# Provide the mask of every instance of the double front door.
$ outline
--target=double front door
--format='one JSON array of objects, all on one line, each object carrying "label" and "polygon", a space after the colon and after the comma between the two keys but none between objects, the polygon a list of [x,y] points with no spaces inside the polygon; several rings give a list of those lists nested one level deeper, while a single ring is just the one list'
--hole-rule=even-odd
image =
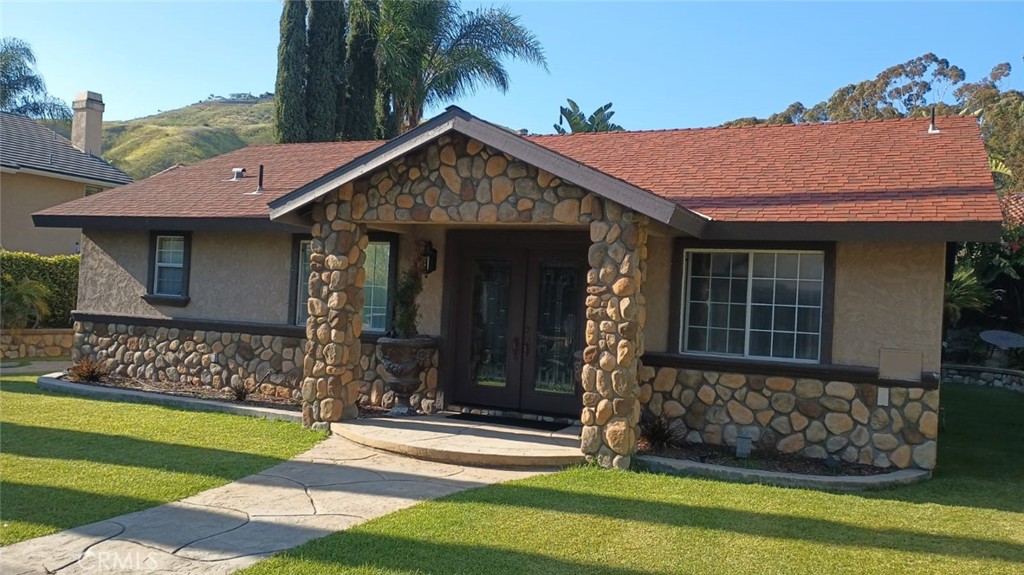
[{"label": "double front door", "polygon": [[579,384],[582,358],[587,264],[585,247],[571,246],[573,242],[521,243],[462,242],[459,251],[459,272],[455,342],[457,349],[455,398],[456,402],[528,412],[578,416],[581,407]]}]

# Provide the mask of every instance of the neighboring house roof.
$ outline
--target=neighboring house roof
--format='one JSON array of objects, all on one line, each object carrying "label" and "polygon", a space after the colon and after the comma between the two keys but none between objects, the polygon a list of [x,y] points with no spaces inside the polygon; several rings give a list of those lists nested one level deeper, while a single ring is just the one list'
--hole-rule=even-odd
[{"label": "neighboring house roof", "polygon": [[[555,136],[518,136],[454,107],[393,141],[279,145],[251,147],[161,174],[114,191],[64,204],[36,214],[37,225],[55,225],[78,218],[136,218],[152,226],[154,218],[202,220],[287,218],[319,196],[449,131],[458,131],[697,237],[727,239],[771,229],[763,239],[818,239],[846,226],[848,238],[864,237],[864,222],[912,231],[889,237],[967,239],[997,237],[1001,213],[976,119],[967,117],[938,118],[939,133],[928,133],[929,119],[914,119],[783,126],[596,133]],[[262,163],[267,169],[262,196],[240,194],[240,187],[255,187],[256,168]],[[247,185],[228,181],[233,167],[247,167]]]},{"label": "neighboring house roof", "polygon": [[73,179],[104,186],[113,186],[127,184],[133,181],[130,176],[98,157],[86,153],[74,147],[70,141],[31,118],[0,111],[0,168],[8,172],[20,172],[37,173],[65,179]]},{"label": "neighboring house roof", "polygon": [[1024,225],[1024,194],[1018,193],[1004,193],[1001,200],[1002,207],[1005,221],[1009,224],[1015,224]]}]

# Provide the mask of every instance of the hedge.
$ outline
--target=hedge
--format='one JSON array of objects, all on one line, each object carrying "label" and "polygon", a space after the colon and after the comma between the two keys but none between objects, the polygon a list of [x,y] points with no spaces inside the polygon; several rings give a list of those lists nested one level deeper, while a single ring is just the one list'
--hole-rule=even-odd
[{"label": "hedge", "polygon": [[31,278],[44,283],[52,292],[47,301],[51,312],[39,325],[43,328],[67,328],[72,326],[71,312],[76,306],[80,259],[80,255],[41,256],[35,253],[0,250],[0,275],[3,279],[0,283],[0,297],[14,283],[20,282],[22,278]]}]

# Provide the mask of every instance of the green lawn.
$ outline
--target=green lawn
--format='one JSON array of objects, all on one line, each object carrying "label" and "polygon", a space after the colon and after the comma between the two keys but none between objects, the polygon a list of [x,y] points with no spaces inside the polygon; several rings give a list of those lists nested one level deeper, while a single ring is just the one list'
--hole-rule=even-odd
[{"label": "green lawn", "polygon": [[85,399],[42,391],[33,384],[37,376],[11,376],[0,381],[0,533],[0,546],[176,500],[265,469],[315,445],[324,435],[302,429],[300,425],[231,415],[182,411],[162,407]]},{"label": "green lawn", "polygon": [[870,493],[845,494],[738,484],[585,468],[465,492],[398,512],[285,552],[246,571],[250,575],[305,573],[374,574],[580,574],[701,573],[863,574],[1024,573],[1024,396],[998,390],[945,386],[942,394],[948,420],[940,441],[939,467],[933,480],[920,485]]}]

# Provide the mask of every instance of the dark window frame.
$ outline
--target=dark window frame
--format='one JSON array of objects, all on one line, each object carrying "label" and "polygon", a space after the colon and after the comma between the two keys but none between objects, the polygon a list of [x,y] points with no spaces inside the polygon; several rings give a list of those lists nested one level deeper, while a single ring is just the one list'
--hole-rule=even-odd
[{"label": "dark window frame", "polygon": [[[367,235],[370,242],[386,242],[390,244],[389,257],[388,296],[385,325],[390,327],[393,320],[394,302],[398,271],[399,234],[391,232],[381,232],[371,231]],[[299,257],[299,249],[302,241],[309,241],[313,239],[310,234],[293,234],[291,249],[291,263],[289,299],[289,323],[299,325],[295,323],[299,304],[298,275],[300,266]],[[388,328],[381,330],[368,329],[364,324],[363,333],[382,335],[387,332]]]},{"label": "dark window frame", "polygon": [[[149,304],[177,307],[184,307],[190,302],[190,295],[189,297],[191,261],[192,235],[191,231],[157,230],[151,230],[148,255],[147,284],[147,291],[141,298]],[[157,265],[156,260],[158,238],[163,236],[178,236],[183,238],[184,242],[182,285],[182,295],[155,294]]]},{"label": "dark window frame", "polygon": [[[691,238],[677,238],[674,243],[671,269],[670,294],[669,349],[678,356],[706,359],[711,358],[724,364],[736,361],[743,365],[769,364],[776,365],[829,365],[832,360],[836,263],[836,242],[702,241]],[[683,307],[686,279],[685,250],[705,250],[761,251],[821,251],[824,255],[824,272],[822,290],[821,328],[819,358],[817,362],[802,362],[779,358],[756,358],[682,351],[681,328],[683,324]]]}]

